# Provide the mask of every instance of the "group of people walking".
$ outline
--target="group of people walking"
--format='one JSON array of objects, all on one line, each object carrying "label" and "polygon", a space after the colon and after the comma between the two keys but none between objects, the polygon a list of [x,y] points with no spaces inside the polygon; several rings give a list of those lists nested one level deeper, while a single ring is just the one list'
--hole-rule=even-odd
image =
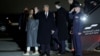
[{"label": "group of people walking", "polygon": [[[65,10],[61,5],[61,3],[59,1],[55,2],[55,6],[57,10],[57,11],[54,12],[50,11],[50,8],[48,4],[45,4],[43,7],[43,11],[39,11],[38,7],[34,7],[34,8],[29,10],[29,12],[27,12],[27,7],[25,10],[25,15],[24,13],[23,18],[21,17],[22,19],[19,20],[19,28],[22,32],[23,36],[21,37],[25,38],[26,35],[24,34],[27,34],[26,43],[27,43],[26,47],[26,51],[24,55],[29,55],[30,51],[31,51],[31,47],[34,47],[35,49],[34,53],[33,54],[33,55],[40,54],[40,56],[44,56],[45,55],[50,56],[50,50],[52,49],[50,43],[51,43],[51,39],[52,41],[53,39],[56,44],[55,48],[54,49],[58,51],[58,54],[65,54],[66,50],[66,48],[65,50],[66,46],[65,41],[69,39],[70,37],[71,39],[72,40],[75,51],[75,54],[73,55],[78,56],[82,56],[82,50],[81,41],[82,27],[81,16],[84,14],[81,12],[81,8],[80,5],[78,1],[69,0],[67,1],[71,4],[72,8],[71,6],[70,11]],[[72,21],[72,22],[70,21],[71,19]],[[68,35],[70,34],[71,36]]]}]

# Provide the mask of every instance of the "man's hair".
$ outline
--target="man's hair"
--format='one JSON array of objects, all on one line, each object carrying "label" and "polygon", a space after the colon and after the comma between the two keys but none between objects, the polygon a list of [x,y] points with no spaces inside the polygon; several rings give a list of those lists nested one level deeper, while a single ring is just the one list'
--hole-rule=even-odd
[{"label": "man's hair", "polygon": [[56,1],[55,4],[56,5],[61,5],[61,2],[60,1]]},{"label": "man's hair", "polygon": [[49,5],[47,4],[45,4],[44,7],[49,7]]}]

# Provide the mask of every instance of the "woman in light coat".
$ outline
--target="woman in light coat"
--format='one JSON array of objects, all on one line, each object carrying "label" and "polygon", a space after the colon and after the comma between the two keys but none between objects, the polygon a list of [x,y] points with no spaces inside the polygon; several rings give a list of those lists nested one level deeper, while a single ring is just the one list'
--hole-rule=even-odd
[{"label": "woman in light coat", "polygon": [[34,19],[34,15],[32,14],[34,14],[34,10],[32,8],[29,12],[29,15],[26,27],[27,35],[27,53],[26,51],[25,55],[29,55],[31,47],[35,47],[35,53],[33,53],[33,55],[38,54],[38,48],[39,44],[37,44],[37,37],[38,27],[39,21],[36,19]]}]

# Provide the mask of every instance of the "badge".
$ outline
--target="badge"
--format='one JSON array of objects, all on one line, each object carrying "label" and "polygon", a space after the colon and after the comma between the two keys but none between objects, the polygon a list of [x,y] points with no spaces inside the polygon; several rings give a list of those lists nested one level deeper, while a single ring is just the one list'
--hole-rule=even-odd
[{"label": "badge", "polygon": [[79,18],[79,16],[75,16],[75,18]]}]

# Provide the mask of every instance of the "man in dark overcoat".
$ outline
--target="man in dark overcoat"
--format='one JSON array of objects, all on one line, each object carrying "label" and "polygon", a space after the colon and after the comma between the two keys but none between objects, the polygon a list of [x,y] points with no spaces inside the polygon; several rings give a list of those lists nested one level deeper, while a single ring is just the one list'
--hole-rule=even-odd
[{"label": "man in dark overcoat", "polygon": [[50,46],[51,34],[55,32],[53,31],[54,23],[54,17],[53,13],[49,11],[49,5],[44,5],[44,11],[39,13],[38,17],[39,19],[39,25],[38,36],[37,41],[40,45],[41,49],[40,53],[41,52],[40,56],[43,56],[45,54],[48,56],[50,56]]},{"label": "man in dark overcoat", "polygon": [[25,8],[23,13],[21,13],[19,20],[19,36],[21,37],[18,41],[19,45],[24,52],[26,52],[26,33],[25,28],[26,30],[26,24],[29,12],[27,7]]},{"label": "man in dark overcoat", "polygon": [[64,54],[65,52],[65,40],[67,40],[68,32],[68,22],[67,21],[68,17],[67,13],[68,14],[66,10],[63,8],[61,6],[59,1],[57,1],[56,3],[55,1],[55,6],[57,9],[56,13],[55,14],[56,21],[56,25],[58,29],[58,38],[60,42],[60,48],[59,52],[60,54]]}]

